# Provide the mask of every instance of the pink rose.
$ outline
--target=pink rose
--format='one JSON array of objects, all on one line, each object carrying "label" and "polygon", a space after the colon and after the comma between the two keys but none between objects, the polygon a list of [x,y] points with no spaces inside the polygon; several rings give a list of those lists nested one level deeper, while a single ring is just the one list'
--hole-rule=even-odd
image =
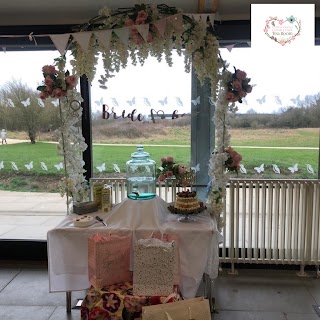
[{"label": "pink rose", "polygon": [[59,98],[63,96],[63,93],[61,89],[59,88],[57,88],[53,90],[52,95],[53,96],[57,98]]},{"label": "pink rose", "polygon": [[131,19],[126,19],[124,22],[125,26],[130,27],[128,26],[132,26],[136,23]]},{"label": "pink rose", "polygon": [[166,174],[167,178],[169,178],[173,176],[173,172],[171,171],[167,171]]},{"label": "pink rose", "polygon": [[49,65],[45,65],[44,67],[43,65],[42,72],[46,75],[53,75],[57,73],[56,68],[55,70],[55,66]]},{"label": "pink rose", "polygon": [[172,162],[170,163],[174,162],[174,158],[172,157],[167,157],[166,160],[168,162]]},{"label": "pink rose", "polygon": [[158,178],[158,182],[160,182],[160,183],[165,181],[166,180],[166,176],[164,174],[160,174]]},{"label": "pink rose", "polygon": [[239,90],[239,96],[241,97],[245,97],[247,93],[245,91],[241,90],[240,92]]},{"label": "pink rose", "polygon": [[137,25],[138,24],[143,24],[148,17],[148,13],[147,15],[146,11],[142,10],[140,11],[139,11],[138,15],[135,21]]},{"label": "pink rose", "polygon": [[238,101],[238,99],[233,93],[229,91],[226,95],[226,100],[230,102],[234,102]]},{"label": "pink rose", "polygon": [[232,85],[235,91],[240,91],[242,88],[241,81],[237,79],[233,80],[233,81]]},{"label": "pink rose", "polygon": [[164,162],[166,162],[166,158],[164,157],[163,157],[159,160],[163,163]]},{"label": "pink rose", "polygon": [[237,71],[236,69],[236,75],[237,79],[242,80],[244,80],[247,76],[246,72],[242,71],[238,69]]},{"label": "pink rose", "polygon": [[52,86],[53,82],[54,82],[52,78],[50,76],[46,76],[45,79],[44,83],[46,84],[44,85],[51,86]]},{"label": "pink rose", "polygon": [[66,83],[73,85],[75,85],[77,81],[77,78],[73,75],[69,75],[71,76],[67,76],[65,79]]}]

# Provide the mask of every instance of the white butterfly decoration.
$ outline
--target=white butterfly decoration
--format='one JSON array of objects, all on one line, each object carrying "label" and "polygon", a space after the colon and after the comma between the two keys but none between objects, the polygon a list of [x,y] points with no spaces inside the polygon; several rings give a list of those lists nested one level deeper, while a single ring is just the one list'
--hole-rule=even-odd
[{"label": "white butterfly decoration", "polygon": [[33,169],[33,162],[32,160],[29,164],[25,164],[25,167],[29,170]]},{"label": "white butterfly decoration", "polygon": [[48,171],[48,169],[45,163],[44,162],[40,162],[41,167],[44,171]]},{"label": "white butterfly decoration", "polygon": [[306,164],[307,168],[307,171],[312,174],[315,174],[315,172],[311,165],[310,164]]},{"label": "white butterfly decoration", "polygon": [[276,164],[272,164],[273,168],[273,170],[276,174],[280,174],[281,173],[280,169]]},{"label": "white butterfly decoration", "polygon": [[258,172],[256,173],[260,173],[264,171],[264,164],[262,164],[258,167],[254,167],[254,170]]},{"label": "white butterfly decoration", "polygon": [[208,97],[210,105],[215,105],[215,101],[213,97],[211,96]]},{"label": "white butterfly decoration", "polygon": [[183,106],[183,103],[180,97],[176,97],[176,101],[179,106]]},{"label": "white butterfly decoration", "polygon": [[161,165],[158,169],[162,172],[164,169]]},{"label": "white butterfly decoration", "polygon": [[63,170],[63,164],[61,161],[59,164],[55,164],[54,166],[59,172],[62,168]]},{"label": "white butterfly decoration", "polygon": [[158,100],[159,103],[163,106],[168,103],[168,100],[166,96],[163,100]]},{"label": "white butterfly decoration", "polygon": [[114,106],[119,106],[118,102],[115,98],[111,98],[111,100]]},{"label": "white butterfly decoration", "polygon": [[292,173],[294,173],[298,171],[298,163],[295,163],[297,164],[293,164],[295,165],[291,167],[288,167],[288,170]]},{"label": "white butterfly decoration", "polygon": [[11,162],[12,169],[16,171],[20,171],[19,170],[15,162]]},{"label": "white butterfly decoration", "polygon": [[135,97],[133,97],[132,100],[128,100],[126,101],[130,106],[135,105],[136,101],[135,103]]},{"label": "white butterfly decoration", "polygon": [[247,172],[247,171],[243,164],[240,164],[240,172],[244,174],[248,173]]},{"label": "white butterfly decoration", "polygon": [[106,170],[105,165],[105,163],[104,163],[101,165],[96,167],[99,172],[102,172]]},{"label": "white butterfly decoration", "polygon": [[8,98],[7,101],[10,107],[15,107],[14,103],[13,103],[12,99]]},{"label": "white butterfly decoration", "polygon": [[55,99],[57,100],[52,100],[51,102],[56,108],[59,104],[59,99]]},{"label": "white butterfly decoration", "polygon": [[98,106],[102,106],[103,104],[103,99],[101,96],[100,100],[95,101],[95,104]]},{"label": "white butterfly decoration", "polygon": [[191,100],[191,101],[194,106],[198,106],[196,105],[200,104],[200,96],[198,96],[195,100]]},{"label": "white butterfly decoration", "polygon": [[29,106],[30,104],[30,97],[28,97],[25,101],[21,101],[21,102],[24,106],[25,107]]},{"label": "white butterfly decoration", "polygon": [[120,173],[121,172],[119,166],[117,164],[113,164],[114,171],[118,173]]},{"label": "white butterfly decoration", "polygon": [[41,98],[37,98],[38,102],[38,105],[41,107],[45,107],[45,105],[42,99]]},{"label": "white butterfly decoration", "polygon": [[275,100],[277,104],[282,105],[282,102],[279,96],[275,96]]},{"label": "white butterfly decoration", "polygon": [[265,95],[260,99],[256,99],[256,101],[260,104],[262,104],[266,102],[266,96]]},{"label": "white butterfly decoration", "polygon": [[146,96],[144,99],[144,104],[147,106],[151,106],[151,104],[148,98]]},{"label": "white butterfly decoration", "polygon": [[151,172],[150,167],[146,166],[145,167],[146,172],[150,173]]},{"label": "white butterfly decoration", "polygon": [[191,171],[192,169],[195,173],[200,171],[200,164],[198,163],[195,167],[191,167]]},{"label": "white butterfly decoration", "polygon": [[0,163],[0,170],[4,168],[4,162],[2,160]]}]

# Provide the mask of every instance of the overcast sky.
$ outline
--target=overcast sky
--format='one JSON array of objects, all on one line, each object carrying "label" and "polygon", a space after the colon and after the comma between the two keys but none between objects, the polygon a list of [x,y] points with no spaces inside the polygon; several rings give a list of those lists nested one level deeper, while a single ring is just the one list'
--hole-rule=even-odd
[{"label": "overcast sky", "polygon": [[[267,54],[258,53],[249,48],[235,48],[230,52],[226,49],[221,50],[223,58],[229,62],[231,71],[234,67],[246,71],[251,79],[251,83],[256,85],[250,95],[246,97],[247,104],[239,105],[239,112],[245,112],[252,108],[261,113],[269,113],[277,111],[281,107],[293,105],[290,99],[295,98],[299,95],[301,99],[310,94],[317,94],[320,90],[318,76],[320,72],[320,64],[319,60],[320,48],[316,46],[310,50],[303,50],[289,54],[279,55],[275,58]],[[152,108],[165,110],[169,112],[177,109],[182,112],[190,111],[191,100],[197,97],[191,97],[191,76],[184,71],[184,60],[175,54],[173,67],[167,66],[166,62],[160,63],[153,57],[142,66],[129,66],[108,82],[108,90],[99,89],[97,81],[98,77],[92,82],[92,106],[94,110],[101,109],[100,105],[94,101],[102,101],[113,107],[112,98],[116,98],[120,106],[117,110],[132,109],[130,102],[135,96],[138,112],[146,113],[149,108],[144,98],[148,98]],[[47,52],[1,52],[0,67],[1,67],[0,80],[0,86],[13,79],[20,79],[30,87],[35,89],[42,81],[41,67],[46,64],[52,64],[54,58],[58,57],[58,53],[53,51]],[[266,102],[260,105],[257,100],[262,98],[264,95]],[[183,107],[178,105],[176,97],[182,99]],[[168,104],[163,106],[159,101],[163,101],[167,97]],[[282,105],[275,102],[276,95],[280,98]]]}]

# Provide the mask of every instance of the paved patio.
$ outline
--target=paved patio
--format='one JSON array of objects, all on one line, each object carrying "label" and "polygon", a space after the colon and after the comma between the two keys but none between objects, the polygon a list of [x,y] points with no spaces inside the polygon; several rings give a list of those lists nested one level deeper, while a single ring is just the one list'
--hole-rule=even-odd
[{"label": "paved patio", "polygon": [[62,198],[60,194],[52,193],[17,192],[6,191],[0,191],[0,239],[39,240],[46,240],[47,236],[47,231],[54,227],[63,219],[66,214],[66,198]]}]

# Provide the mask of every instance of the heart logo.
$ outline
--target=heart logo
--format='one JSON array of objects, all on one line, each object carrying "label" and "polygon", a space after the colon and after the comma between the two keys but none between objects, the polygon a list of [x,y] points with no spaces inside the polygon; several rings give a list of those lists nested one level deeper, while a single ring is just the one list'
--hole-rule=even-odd
[{"label": "heart logo", "polygon": [[296,19],[296,18],[292,16],[285,19],[280,19],[276,17],[270,17],[266,20],[266,24],[264,29],[264,33],[272,40],[282,45],[283,46],[288,43],[290,44],[293,40],[295,40],[297,36],[300,36],[301,28],[301,21]]}]

